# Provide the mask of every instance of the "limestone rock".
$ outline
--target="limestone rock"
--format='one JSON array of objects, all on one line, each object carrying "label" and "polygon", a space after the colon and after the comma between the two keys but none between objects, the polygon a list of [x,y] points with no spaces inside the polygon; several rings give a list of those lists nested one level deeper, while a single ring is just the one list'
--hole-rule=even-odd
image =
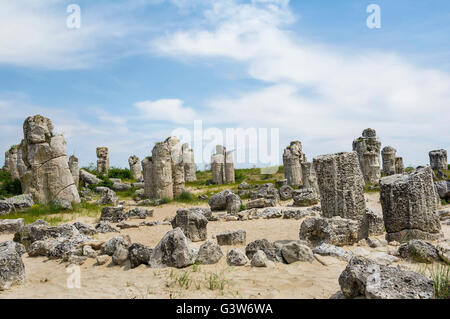
[{"label": "limestone rock", "polygon": [[7,234],[12,234],[18,232],[19,232],[23,229],[24,225],[24,221],[23,217],[18,219],[0,219],[0,235]]},{"label": "limestone rock", "polygon": [[380,235],[384,233],[384,223],[382,214],[375,211],[369,208],[366,208],[366,212],[368,229],[368,234],[369,236],[373,236]]},{"label": "limestone rock", "polygon": [[101,256],[97,256],[96,261],[97,265],[103,265],[107,263],[110,258],[108,255],[99,255]]},{"label": "limestone rock", "polygon": [[396,149],[390,146],[387,146],[382,149],[382,151],[383,171],[384,175],[388,176],[396,174],[395,162],[396,154]]},{"label": "limestone rock", "polygon": [[188,147],[190,146],[186,143],[182,145],[183,160],[184,166],[184,171],[185,181],[188,182],[193,182],[197,180],[196,175],[196,168],[193,150]]},{"label": "limestone rock", "polygon": [[317,175],[320,193],[322,213],[323,217],[330,218],[336,216],[357,221],[360,225],[358,235],[360,239],[368,238],[367,227],[365,198],[363,193],[365,184],[356,152],[341,153],[319,156],[313,160],[315,170]]},{"label": "limestone rock", "polygon": [[292,199],[293,191],[294,191],[292,187],[288,185],[285,185],[281,187],[279,191],[280,195],[280,199],[286,201],[284,200],[288,200]]},{"label": "limestone rock", "polygon": [[377,139],[376,134],[376,130],[369,128],[364,130],[361,137],[353,141],[353,149],[358,155],[359,160],[361,169],[365,182],[371,184],[377,184],[381,176],[380,169],[380,158],[381,142]]},{"label": "limestone rock", "polygon": [[8,198],[4,200],[0,200],[0,215],[5,215],[19,211],[20,211],[33,206],[34,205],[33,196],[30,194],[23,194],[21,195],[15,196]]},{"label": "limestone rock", "polygon": [[189,241],[180,228],[175,228],[167,233],[153,250],[149,263],[152,268],[172,267],[181,268],[194,264],[197,257],[197,251],[189,246]]},{"label": "limestone rock", "polygon": [[131,173],[134,179],[137,180],[141,179],[142,175],[141,165],[140,160],[137,156],[133,155],[134,156],[130,156],[128,160],[130,168]]},{"label": "limestone rock", "polygon": [[128,235],[124,235],[126,236],[117,236],[112,238],[103,244],[103,245],[101,249],[101,253],[105,255],[112,256],[119,247],[128,248],[131,246],[131,241]]},{"label": "limestone rock", "polygon": [[317,176],[314,168],[313,163],[309,162],[303,162],[305,163],[301,163],[302,175],[302,179],[303,187],[306,188],[311,188],[315,189],[315,190],[318,194],[320,190],[318,185]]},{"label": "limestone rock", "polygon": [[123,265],[128,259],[129,253],[128,249],[122,246],[117,247],[117,248],[112,256],[112,262],[117,265]]},{"label": "limestone rock", "polygon": [[314,188],[304,188],[297,190],[293,191],[292,195],[294,200],[294,206],[301,207],[307,206],[311,206],[317,204],[319,201],[319,196]]},{"label": "limestone rock", "polygon": [[269,219],[280,218],[284,215],[283,214],[280,208],[276,208],[270,207],[257,212],[257,216],[261,217],[265,219]]},{"label": "limestone rock", "polygon": [[358,234],[359,226],[358,222],[350,219],[343,219],[339,217],[330,218],[312,217],[308,217],[301,225],[299,234],[300,240],[305,240],[313,247],[326,243],[337,246],[352,245],[358,241]]},{"label": "limestone rock", "polygon": [[82,169],[80,169],[80,180],[84,182],[85,184],[90,185],[95,185],[100,183],[102,181],[94,175]]},{"label": "limestone rock", "polygon": [[233,193],[231,194],[229,194],[226,198],[226,205],[227,213],[231,215],[236,215],[240,211],[242,204],[241,198],[237,195]]},{"label": "limestone rock", "polygon": [[435,150],[429,152],[430,163],[431,169],[436,170],[448,170],[448,168],[447,151],[443,149],[439,150]]},{"label": "limestone rock", "polygon": [[80,222],[75,222],[73,225],[80,233],[85,235],[88,236],[95,235],[97,232],[95,228],[89,225],[84,224]]},{"label": "limestone rock", "polygon": [[312,250],[307,246],[294,242],[284,245],[281,251],[284,261],[289,264],[300,261],[301,262],[312,262],[314,258]]},{"label": "limestone rock", "polygon": [[267,267],[268,265],[268,260],[266,255],[262,250],[258,250],[253,256],[251,260],[251,266],[254,267]]},{"label": "limestone rock", "polygon": [[248,263],[248,259],[244,253],[238,249],[231,249],[227,255],[227,264],[231,266],[243,266]]},{"label": "limestone rock", "polygon": [[439,196],[439,198],[444,199],[450,200],[450,180],[443,180],[445,181],[440,181],[434,182],[435,187],[437,192]]},{"label": "limestone rock", "polygon": [[196,262],[200,264],[215,264],[223,257],[223,253],[219,245],[212,241],[207,241],[200,247],[198,255]]},{"label": "limestone rock", "polygon": [[131,265],[131,268],[135,268],[142,264],[144,264],[148,265],[152,251],[152,249],[138,243],[133,243],[129,248],[129,257]]},{"label": "limestone rock", "polygon": [[233,194],[232,190],[227,189],[227,190],[222,191],[212,196],[209,201],[209,205],[212,211],[219,211],[226,210],[227,206],[227,196]]},{"label": "limestone rock", "polygon": [[302,186],[302,172],[301,163],[306,161],[305,155],[302,152],[302,145],[300,141],[293,141],[284,151],[283,157],[284,173],[287,180],[287,184],[293,186]]},{"label": "limestone rock", "polygon": [[100,199],[97,202],[98,205],[114,205],[114,206],[118,204],[119,200],[115,192],[112,190],[108,188],[105,188]]},{"label": "limestone rock", "polygon": [[97,147],[96,151],[97,157],[97,172],[106,176],[108,176],[110,166],[109,165],[109,151],[107,147]]},{"label": "limestone rock", "polygon": [[436,248],[438,251],[439,256],[442,260],[448,264],[450,264],[450,240],[445,240],[447,241],[443,241],[437,244]]},{"label": "limestone rock", "polygon": [[434,240],[438,239],[441,227],[438,216],[436,213],[437,207],[436,195],[433,180],[432,172],[430,167],[422,167],[408,174],[385,177],[380,180],[380,199],[382,207],[384,223],[387,233],[386,239],[389,241],[396,241],[401,242],[407,240],[415,239]]},{"label": "limestone rock", "polygon": [[1,264],[0,273],[0,291],[9,289],[12,285],[20,285],[24,283],[25,277],[25,267],[21,257],[21,255],[18,251],[17,246],[18,244],[11,241],[7,241],[0,243],[0,266]]},{"label": "limestone rock", "polygon": [[125,213],[125,219],[129,219],[127,218],[134,219],[145,219],[148,217],[152,217],[153,215],[153,210],[148,210],[144,208],[140,207],[137,207]]},{"label": "limestone rock", "polygon": [[237,230],[235,231],[227,231],[217,234],[216,237],[217,241],[220,246],[229,245],[242,245],[246,243],[246,231],[244,230]]},{"label": "limestone rock", "polygon": [[75,185],[78,187],[80,179],[80,173],[79,162],[78,158],[73,155],[72,154],[69,158],[69,163],[68,161],[69,168],[74,180]]},{"label": "limestone rock", "polygon": [[95,226],[95,230],[99,233],[117,232],[119,232],[119,230],[115,228],[110,225],[110,222],[105,221],[101,221]]},{"label": "limestone rock", "polygon": [[335,257],[348,262],[353,256],[353,254],[339,247],[325,243],[322,243],[314,248],[312,251],[315,254],[326,256],[330,256]]},{"label": "limestone rock", "polygon": [[350,261],[346,268],[339,278],[339,282],[342,292],[346,298],[364,297],[370,299],[431,299],[434,295],[433,281],[420,274],[410,271],[401,270],[397,268],[380,265],[368,259],[361,257],[353,257]]},{"label": "limestone rock", "polygon": [[430,243],[420,240],[412,240],[408,242],[401,245],[398,249],[398,255],[402,258],[407,258],[414,261],[418,262],[427,263],[432,263],[441,260],[438,253],[438,249]]},{"label": "limestone rock", "polygon": [[198,241],[202,241],[206,240],[207,236],[207,227],[208,221],[203,214],[193,211],[186,209],[182,208],[178,209],[175,217],[171,223],[173,228],[175,229],[179,227],[183,232],[187,238],[194,242]]},{"label": "limestone rock", "polygon": [[14,180],[19,180],[20,176],[18,165],[18,159],[19,145],[13,145],[5,154],[5,169],[11,174],[11,178],[14,182]]},{"label": "limestone rock", "polygon": [[105,221],[109,222],[116,223],[120,222],[126,219],[126,216],[123,211],[123,206],[118,206],[114,207],[106,207],[102,208],[101,216],[100,217],[100,221]]},{"label": "limestone rock", "polygon": [[276,246],[274,243],[270,243],[267,239],[260,239],[262,240],[257,240],[252,242],[248,244],[245,250],[246,256],[251,260],[256,252],[261,249],[266,255],[268,259],[274,262],[282,262],[282,257],[276,252],[278,251]]}]

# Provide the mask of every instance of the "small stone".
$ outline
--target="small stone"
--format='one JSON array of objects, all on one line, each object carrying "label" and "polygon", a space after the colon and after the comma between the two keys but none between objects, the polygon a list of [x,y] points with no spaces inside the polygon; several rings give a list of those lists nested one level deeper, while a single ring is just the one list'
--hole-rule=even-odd
[{"label": "small stone", "polygon": [[251,260],[251,266],[254,267],[267,267],[268,263],[268,260],[266,255],[262,250],[258,250],[253,256]]},{"label": "small stone", "polygon": [[231,250],[230,250],[227,256],[227,264],[231,266],[243,266],[248,263],[248,259],[245,254],[241,251],[237,249],[233,249]]}]

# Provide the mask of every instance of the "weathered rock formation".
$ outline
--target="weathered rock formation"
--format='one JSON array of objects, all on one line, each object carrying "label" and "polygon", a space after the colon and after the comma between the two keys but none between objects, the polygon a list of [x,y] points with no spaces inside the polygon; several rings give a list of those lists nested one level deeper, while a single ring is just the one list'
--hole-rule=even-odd
[{"label": "weathered rock formation", "polygon": [[396,174],[395,160],[396,158],[396,149],[390,146],[385,146],[382,150],[383,171],[384,175],[388,176]]},{"label": "weathered rock formation", "polygon": [[302,177],[303,188],[311,188],[315,189],[316,192],[319,193],[319,187],[318,185],[316,173],[314,168],[313,163],[309,162],[303,162],[305,163],[301,163]]},{"label": "weathered rock formation", "polygon": [[353,141],[353,149],[358,155],[359,160],[361,169],[365,182],[371,184],[377,184],[381,176],[380,169],[380,156],[381,142],[377,139],[376,134],[376,130],[369,128],[363,131],[361,137]]},{"label": "weathered rock formation", "polygon": [[98,160],[97,161],[97,170],[99,174],[103,174],[107,176],[109,171],[110,166],[109,161],[109,151],[107,147],[97,147],[96,152]]},{"label": "weathered rock formation", "polygon": [[287,180],[288,185],[295,186],[302,186],[302,170],[301,163],[306,162],[306,158],[304,153],[302,153],[302,145],[300,141],[293,141],[284,151],[283,157],[284,173]]},{"label": "weathered rock formation", "polygon": [[396,174],[402,174],[404,173],[404,169],[403,158],[401,157],[396,157],[395,160],[395,168]]},{"label": "weathered rock formation", "polygon": [[341,153],[325,155],[316,157],[313,161],[315,170],[317,175],[320,193],[322,213],[323,217],[330,218],[337,216],[358,221],[360,225],[360,238],[366,238],[368,233],[365,199],[363,193],[365,184],[356,152]]},{"label": "weathered rock formation", "polygon": [[73,155],[72,154],[69,158],[69,163],[68,161],[69,168],[73,177],[75,185],[78,187],[80,179],[80,171],[78,158]]},{"label": "weathered rock formation", "polygon": [[47,203],[59,199],[64,199],[76,203],[80,202],[79,194],[68,164],[66,154],[66,144],[63,135],[53,135],[53,124],[49,119],[39,115],[26,118],[23,126],[24,138],[21,143],[18,153],[18,167],[23,194],[32,194],[35,200],[40,203]]},{"label": "weathered rock formation", "polygon": [[7,241],[0,243],[0,291],[9,289],[12,285],[20,285],[24,283],[25,279],[25,267],[21,257],[25,250],[23,245],[16,243],[12,241]]},{"label": "weathered rock formation", "polygon": [[176,215],[171,223],[174,229],[178,227],[181,229],[187,238],[194,242],[206,240],[207,236],[207,227],[208,221],[205,216],[201,213],[195,210],[185,209],[181,208],[177,210]]},{"label": "weathered rock formation", "polygon": [[212,155],[211,159],[211,163],[212,177],[214,183],[218,185],[235,183],[235,175],[234,166],[233,151],[226,151],[226,148],[220,145],[216,145],[216,154]]},{"label": "weathered rock formation", "polygon": [[18,168],[18,159],[19,145],[13,145],[5,154],[5,166],[6,171],[10,172],[12,180],[16,180],[20,178],[20,176]]},{"label": "weathered rock formation", "polygon": [[196,167],[193,150],[188,147],[190,146],[186,143],[182,145],[183,159],[184,167],[185,181],[188,182],[193,182],[197,180],[196,175]]},{"label": "weathered rock formation", "polygon": [[132,156],[130,156],[128,160],[130,168],[131,173],[134,179],[136,180],[140,180],[142,176],[142,173],[140,161],[138,157],[134,155]]},{"label": "weathered rock formation", "polygon": [[389,241],[396,241],[401,242],[413,239],[435,240],[439,239],[441,226],[438,216],[436,212],[438,208],[437,196],[433,182],[433,175],[430,167],[422,167],[409,174],[401,175],[396,175],[382,178],[380,182],[380,199],[382,207],[385,227],[387,233],[386,238]]},{"label": "weathered rock formation", "polygon": [[447,170],[448,168],[447,151],[443,149],[439,150],[429,151],[430,165],[433,170]]},{"label": "weathered rock formation", "polygon": [[[176,137],[168,137],[164,143],[167,144],[170,152],[172,171],[173,196],[174,197],[180,196],[185,190],[185,186],[184,167],[183,161],[182,146],[180,140]],[[157,174],[157,170],[153,175]]]}]

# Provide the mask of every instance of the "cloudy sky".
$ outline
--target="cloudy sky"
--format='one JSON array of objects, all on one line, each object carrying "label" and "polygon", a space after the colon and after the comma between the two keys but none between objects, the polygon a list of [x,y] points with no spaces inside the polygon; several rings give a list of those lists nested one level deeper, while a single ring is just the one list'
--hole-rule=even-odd
[{"label": "cloudy sky", "polygon": [[[351,150],[352,140],[360,136],[363,128],[374,127],[383,144],[395,146],[407,166],[428,163],[428,150],[449,147],[450,73],[450,3],[446,0],[341,0],[304,1],[274,0],[98,0],[0,0],[0,149],[2,153],[22,139],[22,123],[28,115],[41,114],[52,119],[57,132],[66,135],[68,154],[77,154],[83,166],[96,161],[95,150],[96,146],[109,146],[112,165],[125,167],[129,156],[135,154],[142,158],[150,154],[154,143],[165,139],[177,128],[193,129],[194,120],[202,120],[204,128],[279,128],[279,159],[284,147],[292,140],[301,140],[308,159],[321,154]],[[381,29],[369,29],[366,24],[368,4],[377,3],[381,9]],[[68,6],[74,3],[81,8],[81,28],[67,28]]]}]

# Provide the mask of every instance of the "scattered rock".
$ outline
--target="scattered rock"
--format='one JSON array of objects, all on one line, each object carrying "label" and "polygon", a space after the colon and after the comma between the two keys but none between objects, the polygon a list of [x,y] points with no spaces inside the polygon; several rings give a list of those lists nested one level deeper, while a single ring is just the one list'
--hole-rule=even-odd
[{"label": "scattered rock", "polygon": [[313,249],[313,253],[316,254],[324,256],[329,256],[336,257],[340,259],[348,262],[353,256],[353,254],[339,247],[325,243],[322,243],[322,244],[318,246]]},{"label": "scattered rock", "polygon": [[230,266],[243,266],[248,263],[248,259],[245,254],[241,251],[237,249],[231,249],[227,255],[227,264]]},{"label": "scattered rock", "polygon": [[7,241],[0,243],[0,291],[9,289],[12,285],[20,285],[24,283],[25,277],[25,267],[21,257],[22,247],[18,247],[18,244],[12,241]]},{"label": "scattered rock", "polygon": [[289,264],[300,261],[301,262],[312,262],[314,258],[312,250],[307,246],[295,242],[291,242],[283,246],[282,250],[281,248],[281,253],[283,258],[285,262]]},{"label": "scattered rock", "polygon": [[292,199],[293,191],[294,191],[292,187],[288,185],[283,185],[285,186],[281,186],[279,190],[280,195],[280,199],[284,201]]},{"label": "scattered rock", "polygon": [[222,191],[212,196],[209,201],[209,204],[212,211],[221,211],[226,210],[227,206],[227,196],[234,193],[230,190],[228,189],[223,191]]},{"label": "scattered rock", "polygon": [[294,201],[294,206],[300,207],[311,206],[317,204],[319,201],[319,196],[315,189],[313,188],[302,188],[304,189],[294,190],[292,194]]},{"label": "scattered rock", "polygon": [[363,257],[353,257],[339,278],[339,282],[343,295],[347,298],[351,298],[364,297],[370,299],[431,299],[434,295],[433,281],[423,275],[410,271],[401,270],[397,268],[380,265],[370,260]]},{"label": "scattered rock", "polygon": [[105,221],[101,221],[95,226],[95,230],[99,233],[119,232],[120,232],[119,230],[111,226],[109,222]]},{"label": "scattered rock", "polygon": [[217,241],[220,246],[229,245],[244,245],[246,242],[246,231],[244,230],[237,230],[235,231],[227,231],[217,234],[216,237]]},{"label": "scattered rock", "polygon": [[207,237],[207,225],[208,221],[205,216],[197,211],[181,208],[178,209],[175,217],[171,223],[174,229],[178,227],[181,229],[187,238],[194,242],[199,241],[204,241]]},{"label": "scattered rock", "polygon": [[301,225],[299,234],[300,240],[305,240],[313,247],[317,246],[323,243],[327,243],[332,245],[339,246],[352,245],[358,241],[358,234],[359,224],[357,221],[349,219],[343,219],[339,217],[330,218],[312,217],[308,217]]},{"label": "scattered rock", "polygon": [[207,241],[200,247],[196,262],[202,264],[215,264],[222,258],[223,254],[223,253],[219,245],[212,241]]},{"label": "scattered rock", "polygon": [[106,242],[103,245],[101,249],[101,253],[109,256],[113,256],[113,255],[117,249],[117,248],[122,247],[127,248],[131,246],[131,241],[129,236],[127,235],[123,235],[125,236],[117,236],[110,239]]},{"label": "scattered rock", "polygon": [[282,258],[281,257],[277,252],[278,251],[276,246],[274,243],[270,243],[267,239],[260,239],[262,240],[257,240],[252,242],[248,244],[245,250],[246,255],[250,261],[253,257],[253,256],[258,250],[262,250],[266,255],[268,259],[274,262],[282,262]]},{"label": "scattered rock", "polygon": [[23,217],[18,219],[0,219],[0,235],[3,234],[10,234],[14,233],[19,232],[23,229],[24,225],[24,221]]},{"label": "scattered rock", "polygon": [[120,222],[126,219],[127,216],[124,214],[123,210],[124,210],[123,206],[117,206],[113,207],[106,207],[102,208],[101,216],[100,217],[100,221],[105,221],[109,222],[116,223]]},{"label": "scattered rock", "polygon": [[108,188],[107,188],[102,192],[102,196],[97,202],[98,205],[112,205],[116,206],[118,204],[119,200],[115,192],[112,190]]},{"label": "scattered rock", "polygon": [[226,198],[226,205],[227,213],[231,215],[235,215],[235,214],[239,213],[240,210],[242,205],[242,202],[239,196],[235,194],[229,194]]},{"label": "scattered rock", "polygon": [[128,259],[129,253],[128,248],[126,248],[122,246],[118,246],[112,256],[112,262],[117,265],[123,265]]},{"label": "scattered rock", "polygon": [[112,258],[107,255],[99,255],[101,256],[97,256],[96,261],[97,265],[103,265],[107,263],[107,262]]},{"label": "scattered rock", "polygon": [[427,263],[431,263],[435,261],[439,261],[440,260],[439,256],[438,251],[435,246],[430,243],[420,240],[413,240],[401,245],[398,250],[398,255],[402,258],[407,258],[417,262]]},{"label": "scattered rock", "polygon": [[262,250],[258,250],[253,256],[251,260],[251,266],[254,267],[267,267],[268,263],[268,260],[266,255]]},{"label": "scattered rock", "polygon": [[268,208],[266,208],[261,211],[257,212],[257,215],[265,219],[281,218],[283,215],[283,214],[280,208],[276,208],[270,207]]}]

